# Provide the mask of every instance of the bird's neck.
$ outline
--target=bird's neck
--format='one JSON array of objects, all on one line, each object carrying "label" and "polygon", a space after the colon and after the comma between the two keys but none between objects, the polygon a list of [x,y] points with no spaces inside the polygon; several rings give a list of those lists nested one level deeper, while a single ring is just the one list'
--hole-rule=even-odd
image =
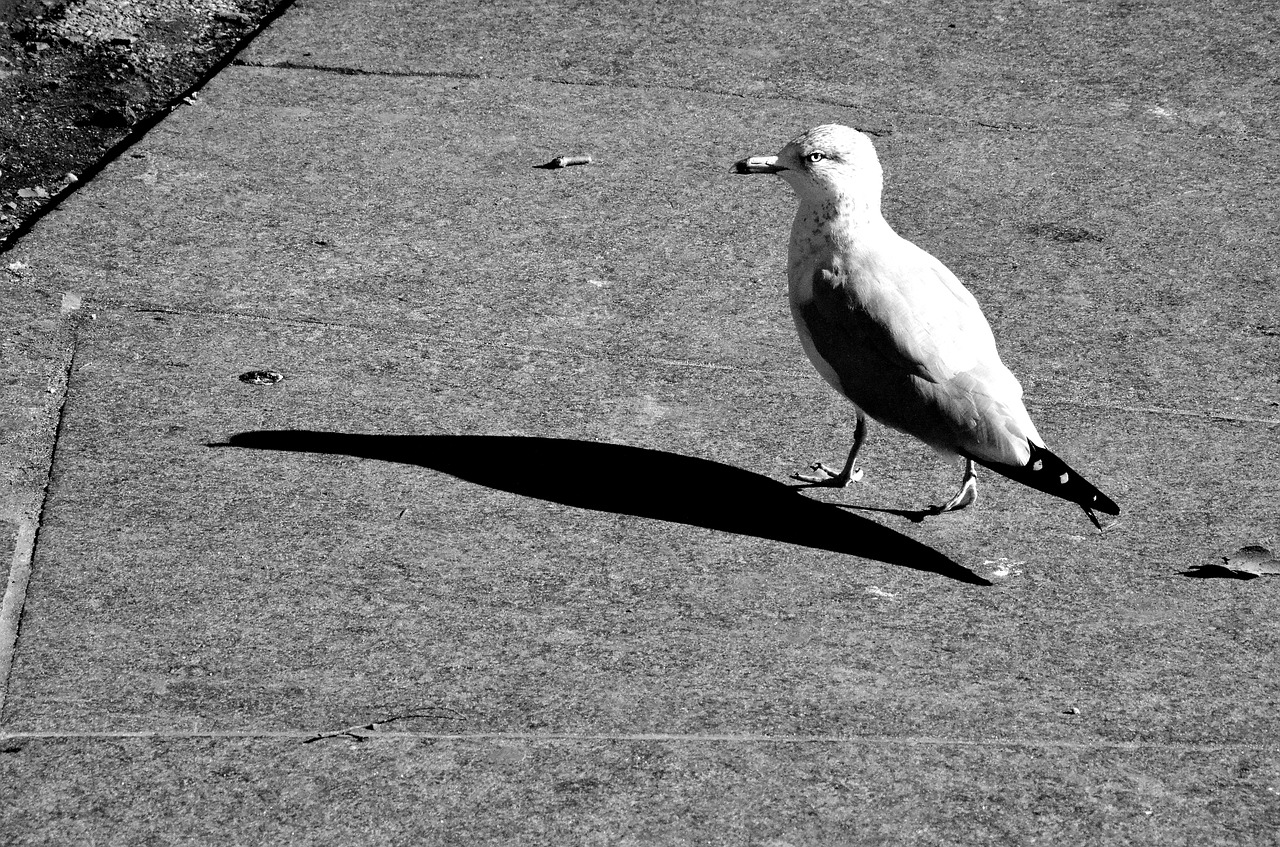
[{"label": "bird's neck", "polygon": [[793,224],[791,241],[793,249],[842,252],[856,249],[858,245],[892,231],[880,212],[879,195],[859,201],[854,198],[824,198],[815,202],[802,201]]}]

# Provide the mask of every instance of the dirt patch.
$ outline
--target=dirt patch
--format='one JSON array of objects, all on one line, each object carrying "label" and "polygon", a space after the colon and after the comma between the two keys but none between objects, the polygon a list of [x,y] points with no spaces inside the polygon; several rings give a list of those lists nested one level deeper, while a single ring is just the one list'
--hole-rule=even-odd
[{"label": "dirt patch", "polygon": [[6,249],[57,197],[94,170],[117,145],[164,114],[236,49],[284,0],[0,0],[0,251]]}]

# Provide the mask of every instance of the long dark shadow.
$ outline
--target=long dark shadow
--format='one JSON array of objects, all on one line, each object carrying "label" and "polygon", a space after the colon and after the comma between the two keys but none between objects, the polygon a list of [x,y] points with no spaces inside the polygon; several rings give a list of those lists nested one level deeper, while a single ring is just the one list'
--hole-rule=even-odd
[{"label": "long dark shadow", "polygon": [[584,509],[632,515],[790,543],[860,557],[937,574],[966,583],[986,586],[990,583],[930,547],[879,524],[832,505],[811,500],[789,486],[755,473],[709,460],[649,449],[581,440],[535,437],[461,435],[379,435],[293,430],[238,432],[225,443],[211,446],[343,455],[426,467],[487,487]]}]

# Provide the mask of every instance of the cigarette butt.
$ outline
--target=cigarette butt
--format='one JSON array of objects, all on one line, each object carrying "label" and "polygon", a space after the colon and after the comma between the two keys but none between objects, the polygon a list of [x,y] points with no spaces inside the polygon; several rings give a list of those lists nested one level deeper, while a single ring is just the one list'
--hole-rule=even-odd
[{"label": "cigarette butt", "polygon": [[568,156],[559,156],[542,165],[534,166],[543,169],[559,169],[571,166],[588,164],[592,162],[592,157],[589,155],[570,155]]}]

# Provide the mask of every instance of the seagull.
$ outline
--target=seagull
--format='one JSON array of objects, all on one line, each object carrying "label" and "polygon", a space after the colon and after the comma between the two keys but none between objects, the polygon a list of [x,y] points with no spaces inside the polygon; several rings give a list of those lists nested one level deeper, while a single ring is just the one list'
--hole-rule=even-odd
[{"label": "seagull", "polygon": [[731,170],[739,174],[776,174],[792,186],[800,203],[791,231],[788,261],[789,302],[802,347],[821,376],[855,406],[854,442],[842,469],[835,471],[820,462],[810,467],[815,474],[792,477],[815,486],[843,487],[863,476],[856,462],[867,433],[866,417],[920,439],[942,455],[965,460],[960,489],[946,503],[926,509],[924,514],[939,514],[967,507],[977,501],[976,463],[1026,485],[1078,504],[1100,530],[1095,511],[1118,516],[1119,506],[1046,448],[1022,401],[1022,386],[1000,359],[989,324],[975,298],[939,259],[897,234],[881,215],[882,169],[869,137],[847,126],[826,123],[803,132],[773,156],[753,156],[736,162]]}]

